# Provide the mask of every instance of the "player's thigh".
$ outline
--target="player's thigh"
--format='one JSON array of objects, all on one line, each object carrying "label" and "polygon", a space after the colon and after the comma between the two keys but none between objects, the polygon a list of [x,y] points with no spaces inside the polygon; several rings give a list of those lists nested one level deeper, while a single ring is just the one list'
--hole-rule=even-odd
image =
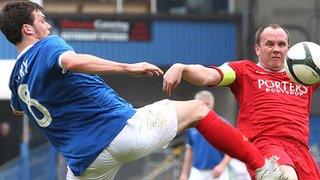
[{"label": "player's thigh", "polygon": [[317,164],[315,160],[310,152],[308,148],[307,148],[303,146],[299,145],[294,147],[293,147],[290,149],[291,153],[291,155],[294,159],[295,168],[297,172],[299,179],[320,179],[320,175],[319,170],[317,166]]},{"label": "player's thigh", "polygon": [[126,162],[138,159],[160,148],[165,147],[173,140],[177,133],[177,118],[175,109],[173,105],[169,103],[169,100],[163,100],[143,107],[138,109],[135,115],[127,121],[127,125],[123,129],[115,138],[110,144],[108,148],[113,156],[120,162]]},{"label": "player's thigh", "polygon": [[283,143],[278,143],[281,141],[271,139],[267,139],[263,141],[260,141],[258,144],[259,148],[264,156],[267,157],[275,156],[279,157],[279,160],[277,162],[285,173],[285,177],[289,178],[287,179],[290,180],[297,180],[298,178],[295,168],[294,162],[293,160],[288,153],[286,147],[287,146],[281,145]]},{"label": "player's thigh", "polygon": [[120,168],[123,164],[115,159],[107,149],[104,149],[94,161],[86,170],[81,176],[74,176],[74,175],[69,167],[68,168],[67,176],[67,180],[113,180]]}]

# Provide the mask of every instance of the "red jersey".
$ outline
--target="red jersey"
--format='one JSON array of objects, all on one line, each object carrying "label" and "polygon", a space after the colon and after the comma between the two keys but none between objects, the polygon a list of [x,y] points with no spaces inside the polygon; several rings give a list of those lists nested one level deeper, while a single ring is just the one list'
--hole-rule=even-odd
[{"label": "red jersey", "polygon": [[264,69],[249,60],[243,60],[230,62],[228,64],[236,73],[236,80],[229,86],[239,104],[239,111],[237,121],[237,128],[241,131],[252,141],[256,138],[263,136],[273,136],[298,140],[302,144],[307,147],[308,146],[309,130],[309,116],[311,105],[312,96],[315,90],[320,85],[312,86],[303,86],[290,81],[285,72],[271,72]]}]

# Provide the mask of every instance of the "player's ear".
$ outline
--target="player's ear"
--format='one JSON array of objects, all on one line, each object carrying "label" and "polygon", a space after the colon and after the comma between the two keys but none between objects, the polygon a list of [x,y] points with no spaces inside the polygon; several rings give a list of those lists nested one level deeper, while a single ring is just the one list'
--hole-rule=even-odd
[{"label": "player's ear", "polygon": [[23,24],[22,29],[21,31],[26,34],[30,35],[34,34],[34,30],[32,25],[28,24]]},{"label": "player's ear", "polygon": [[260,51],[260,46],[259,45],[255,43],[254,45],[254,49],[257,56]]}]

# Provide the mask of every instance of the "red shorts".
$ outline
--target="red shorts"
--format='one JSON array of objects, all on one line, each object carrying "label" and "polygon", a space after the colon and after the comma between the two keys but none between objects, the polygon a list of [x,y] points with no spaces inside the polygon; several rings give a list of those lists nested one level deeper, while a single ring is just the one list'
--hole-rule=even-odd
[{"label": "red shorts", "polygon": [[[288,139],[284,139],[273,137],[263,137],[255,140],[253,143],[261,152],[263,156],[268,158],[274,155],[278,156],[280,159],[277,161],[279,165],[290,165],[295,169],[298,176],[299,180],[320,180],[320,174],[316,162],[309,151],[309,149],[298,142],[293,140]],[[255,171],[251,169],[247,169],[251,175],[254,175]]]}]

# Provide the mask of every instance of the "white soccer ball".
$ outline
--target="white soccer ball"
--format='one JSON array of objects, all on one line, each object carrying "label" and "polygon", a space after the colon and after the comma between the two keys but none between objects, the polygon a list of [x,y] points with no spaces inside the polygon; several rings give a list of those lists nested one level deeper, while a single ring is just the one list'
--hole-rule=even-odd
[{"label": "white soccer ball", "polygon": [[288,50],[287,55],[285,59],[285,64],[284,62],[286,72],[290,80],[294,82],[299,84],[308,86],[313,85],[320,82],[320,47],[318,44],[311,42],[299,42],[293,46]]}]

